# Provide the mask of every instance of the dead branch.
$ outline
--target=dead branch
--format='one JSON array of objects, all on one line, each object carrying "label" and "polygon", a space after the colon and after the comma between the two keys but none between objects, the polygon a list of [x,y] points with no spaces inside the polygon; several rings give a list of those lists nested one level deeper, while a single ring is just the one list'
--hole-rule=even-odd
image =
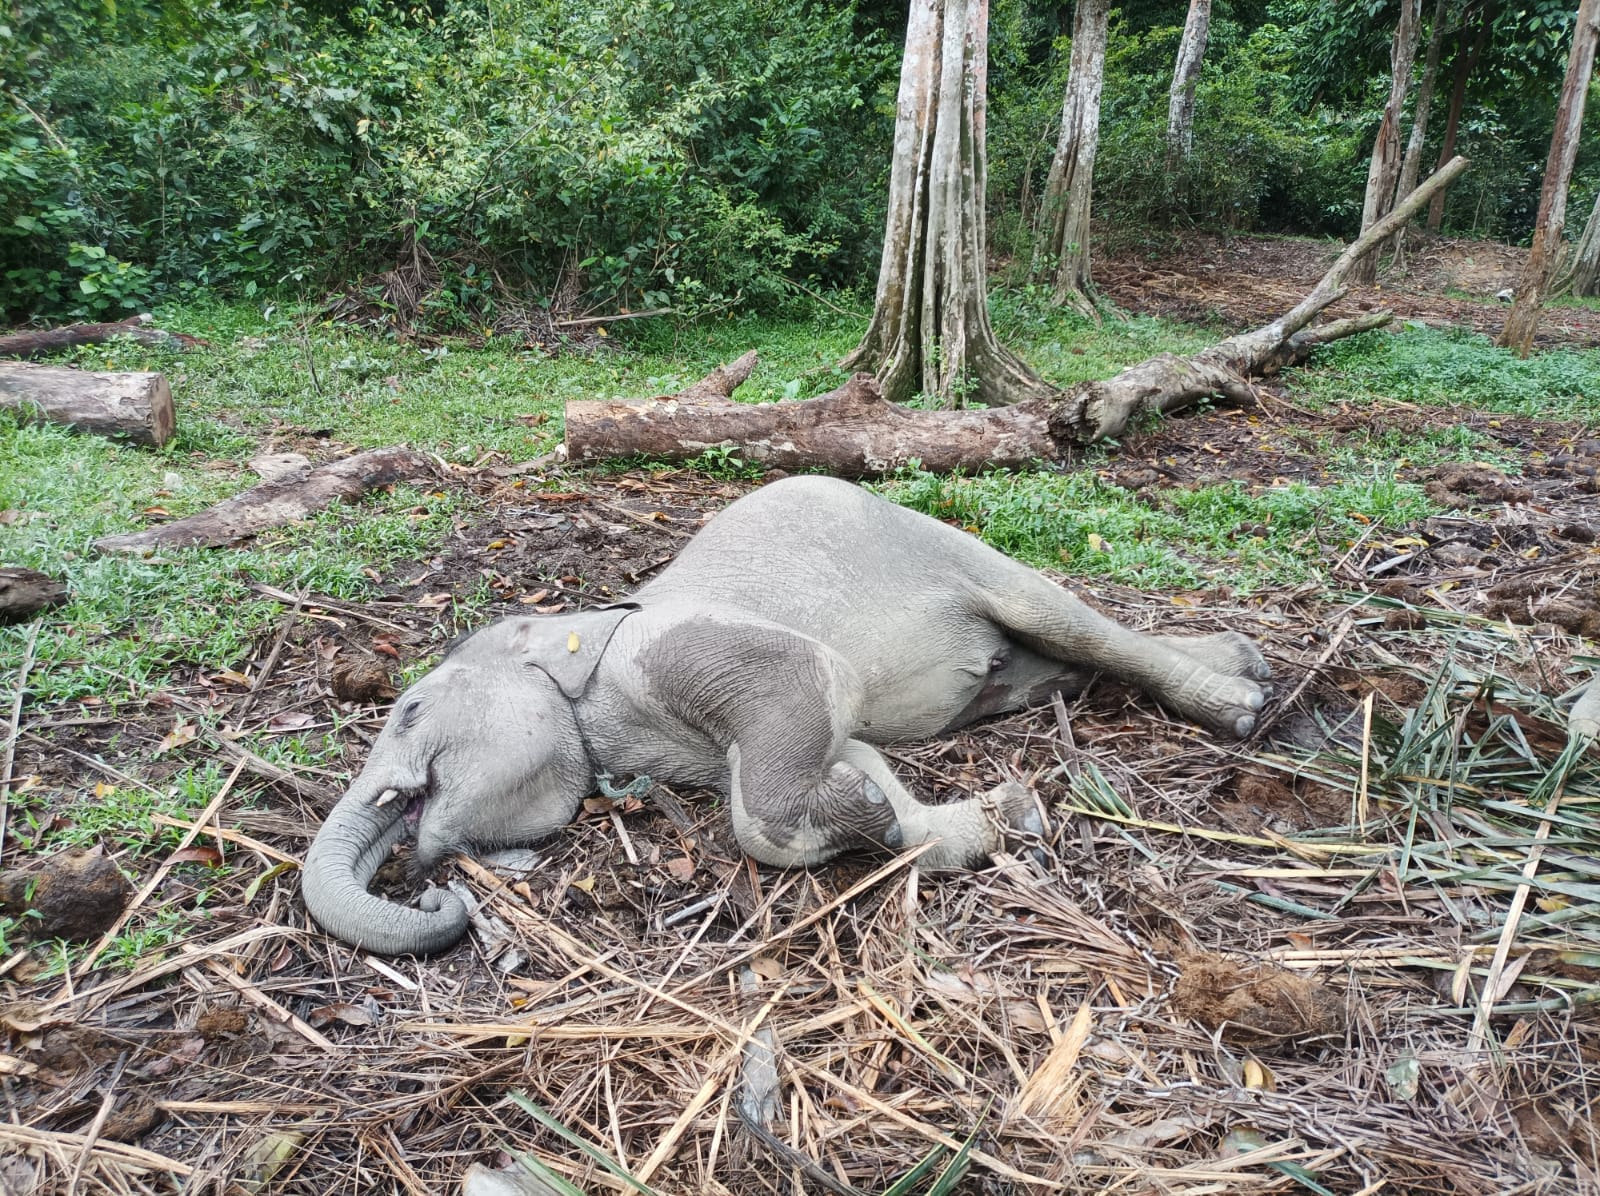
[{"label": "dead branch", "polygon": [[433,476],[437,470],[431,457],[400,445],[374,450],[267,481],[195,515],[134,533],[99,538],[93,545],[98,551],[146,554],[160,548],[200,546],[217,547],[304,518],[339,500],[353,502],[371,489],[404,480]]},{"label": "dead branch", "polygon": [[24,331],[0,336],[0,357],[28,359],[59,350],[84,345],[104,343],[119,337],[126,337],[144,344],[165,346],[183,349],[206,346],[209,342],[190,335],[162,330],[150,326],[152,318],[149,314],[143,314],[118,322],[76,324],[53,329]]}]

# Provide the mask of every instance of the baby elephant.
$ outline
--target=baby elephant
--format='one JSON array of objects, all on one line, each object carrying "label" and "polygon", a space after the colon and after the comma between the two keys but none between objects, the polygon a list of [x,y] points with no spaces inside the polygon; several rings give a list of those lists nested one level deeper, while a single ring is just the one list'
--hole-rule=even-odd
[{"label": "baby elephant", "polygon": [[1143,636],[1093,611],[1047,579],[961,531],[837,480],[801,476],[777,482],[738,500],[709,522],[669,567],[626,602],[575,614],[505,618],[460,641],[433,671],[401,695],[365,766],[323,825],[306,859],[302,890],[313,918],[338,938],[379,953],[430,952],[454,944],[468,925],[466,911],[453,894],[431,889],[413,909],[372,896],[366,888],[396,840],[415,833],[417,867],[428,871],[451,850],[527,843],[568,824],[600,774],[641,775],[727,793],[739,844],[761,862],[782,866],[815,864],[848,849],[935,844],[921,857],[928,866],[967,866],[1003,846],[1005,830],[1040,830],[1032,801],[1015,785],[947,805],[925,805],[908,792],[873,745],[924,738],[1082,686],[1098,672],[1132,683],[1184,717],[1229,735],[1249,735],[1267,694],[1268,667],[1254,645],[1236,633],[1189,639]]}]

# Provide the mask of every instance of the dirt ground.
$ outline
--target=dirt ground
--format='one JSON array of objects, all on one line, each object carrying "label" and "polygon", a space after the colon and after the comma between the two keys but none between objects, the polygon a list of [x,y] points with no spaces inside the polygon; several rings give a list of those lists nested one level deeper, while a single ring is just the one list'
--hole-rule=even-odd
[{"label": "dirt ground", "polygon": [[[1187,232],[1181,237],[1137,249],[1115,249],[1095,266],[1095,277],[1106,297],[1124,310],[1235,328],[1258,327],[1289,309],[1314,286],[1344,246],[1300,238],[1235,237]],[[1500,334],[1509,306],[1494,297],[1515,284],[1527,253],[1526,249],[1486,242],[1438,238],[1413,230],[1404,253],[1382,270],[1375,285],[1357,288],[1329,309],[1325,318],[1347,317],[1386,307],[1400,318],[1434,325],[1468,327],[1493,337]],[[1600,346],[1600,310],[1578,307],[1547,307],[1536,338],[1537,345]]]},{"label": "dirt ground", "polygon": [[[529,1113],[519,1093],[662,1193],[882,1192],[933,1151],[967,1166],[956,1192],[1600,1192],[1600,1107],[1589,1067],[1600,1054],[1600,921],[1587,912],[1600,849],[1576,814],[1553,833],[1528,795],[1565,742],[1559,698],[1600,625],[1600,439],[1581,425],[1395,406],[1309,414],[1270,394],[1259,411],[1212,410],[1127,439],[1103,473],[1156,506],[1176,488],[1233,477],[1256,486],[1325,477],[1320,445],[1397,427],[1466,422],[1526,463],[1513,479],[1470,459],[1413,473],[1452,513],[1352,542],[1318,540],[1334,596],[1317,589],[1153,595],[1062,580],[1128,624],[1180,634],[1238,628],[1261,642],[1279,678],[1270,717],[1251,741],[1223,744],[1105,681],[1070,700],[889,753],[903,777],[932,801],[1020,779],[1053,811],[1040,851],[970,874],[932,875],[905,859],[856,858],[810,872],[761,869],[740,855],[716,797],[654,785],[643,797],[590,801],[573,828],[501,867],[459,859],[437,875],[482,902],[469,939],[436,958],[377,959],[327,938],[306,920],[293,864],[383,723],[400,672],[459,631],[451,599],[489,587],[493,613],[567,611],[616,597],[665,566],[706,517],[754,485],[681,472],[457,474],[482,503],[435,557],[382,579],[384,597],[360,605],[282,594],[282,626],[233,675],[185,670],[141,708],[28,709],[16,755],[23,791],[162,786],[184,759],[220,759],[230,780],[189,847],[139,875],[138,912],[185,911],[187,937],[131,967],[54,971],[40,954],[0,960],[0,1192],[455,1193],[471,1165],[496,1168],[526,1149],[586,1192],[634,1191]],[[1217,242],[1236,302],[1276,311],[1272,252]],[[1528,843],[1543,840],[1545,869],[1500,968],[1491,963]],[[276,737],[320,733],[343,745],[341,764],[272,765],[258,753]],[[1118,303],[1181,304],[1186,286],[1156,272],[1112,284]],[[1580,760],[1563,781],[1569,812],[1600,804],[1600,771]],[[1482,792],[1456,793],[1442,781],[1447,756],[1477,753]],[[226,730],[171,751],[174,721],[204,715]],[[81,904],[129,898],[85,882]]]}]

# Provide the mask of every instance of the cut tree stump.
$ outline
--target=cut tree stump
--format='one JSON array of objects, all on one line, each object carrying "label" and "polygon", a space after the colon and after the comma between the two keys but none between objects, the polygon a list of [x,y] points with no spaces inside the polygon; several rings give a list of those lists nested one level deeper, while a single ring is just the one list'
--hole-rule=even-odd
[{"label": "cut tree stump", "polygon": [[0,625],[24,622],[47,609],[65,602],[68,596],[67,586],[48,574],[25,568],[0,567]]},{"label": "cut tree stump", "polygon": [[165,331],[150,326],[152,318],[148,313],[119,322],[77,324],[54,329],[25,331],[0,336],[0,357],[29,358],[71,347],[103,343],[118,337],[128,337],[145,344],[169,346],[184,349],[208,345],[205,340],[184,334]]},{"label": "cut tree stump", "polygon": [[1257,329],[1227,339],[1189,358],[1161,353],[1108,379],[1082,383],[1052,395],[997,408],[937,411],[911,409],[885,401],[871,375],[857,374],[837,390],[813,399],[772,404],[739,404],[727,397],[753,366],[753,353],[682,392],[645,401],[576,401],[566,404],[566,453],[572,463],[635,455],[674,461],[686,461],[714,447],[731,447],[751,462],[785,470],[820,469],[845,477],[879,476],[918,462],[933,472],[1029,466],[1061,459],[1084,444],[1121,434],[1142,413],[1174,411],[1216,393],[1246,404],[1255,402],[1249,381],[1304,361],[1316,346],[1390,323],[1389,310],[1310,327],[1311,321],[1344,293],[1344,282],[1354,265],[1385,241],[1467,165],[1459,156],[1420,186],[1405,201],[1348,247],[1306,298],[1288,313]]},{"label": "cut tree stump", "polygon": [[175,430],[175,413],[170,388],[165,376],[158,372],[93,372],[30,363],[0,362],[0,407],[36,412],[44,420],[109,437],[121,437],[143,446],[160,447],[170,440]]},{"label": "cut tree stump", "polygon": [[161,548],[223,546],[272,528],[308,517],[338,499],[351,503],[370,490],[391,483],[438,475],[434,459],[402,445],[368,451],[314,468],[302,469],[265,482],[195,515],[134,533],[104,537],[93,542],[98,552],[147,554]]}]

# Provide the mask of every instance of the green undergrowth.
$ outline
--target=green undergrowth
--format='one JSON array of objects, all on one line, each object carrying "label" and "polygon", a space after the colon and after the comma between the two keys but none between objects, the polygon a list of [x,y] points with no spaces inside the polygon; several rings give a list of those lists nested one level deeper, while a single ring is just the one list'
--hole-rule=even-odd
[{"label": "green undergrowth", "polygon": [[1416,485],[1395,480],[1392,468],[1377,466],[1370,476],[1314,487],[1299,482],[1259,487],[1240,482],[1168,491],[1158,507],[1090,472],[1023,474],[996,472],[970,478],[917,473],[884,484],[880,491],[897,502],[971,530],[1002,551],[1035,566],[1106,579],[1150,590],[1191,589],[1227,584],[1244,593],[1266,586],[1298,584],[1318,575],[1329,546],[1342,549],[1377,529],[1397,529],[1435,510]]},{"label": "green undergrowth", "polygon": [[1521,359],[1479,334],[1459,329],[1446,330],[1409,326],[1399,333],[1370,333],[1330,345],[1319,353],[1311,368],[1296,371],[1292,380],[1298,403],[1308,405],[1394,401],[1437,407],[1464,406],[1481,410],[1549,419],[1600,420],[1600,350],[1549,350]]}]

